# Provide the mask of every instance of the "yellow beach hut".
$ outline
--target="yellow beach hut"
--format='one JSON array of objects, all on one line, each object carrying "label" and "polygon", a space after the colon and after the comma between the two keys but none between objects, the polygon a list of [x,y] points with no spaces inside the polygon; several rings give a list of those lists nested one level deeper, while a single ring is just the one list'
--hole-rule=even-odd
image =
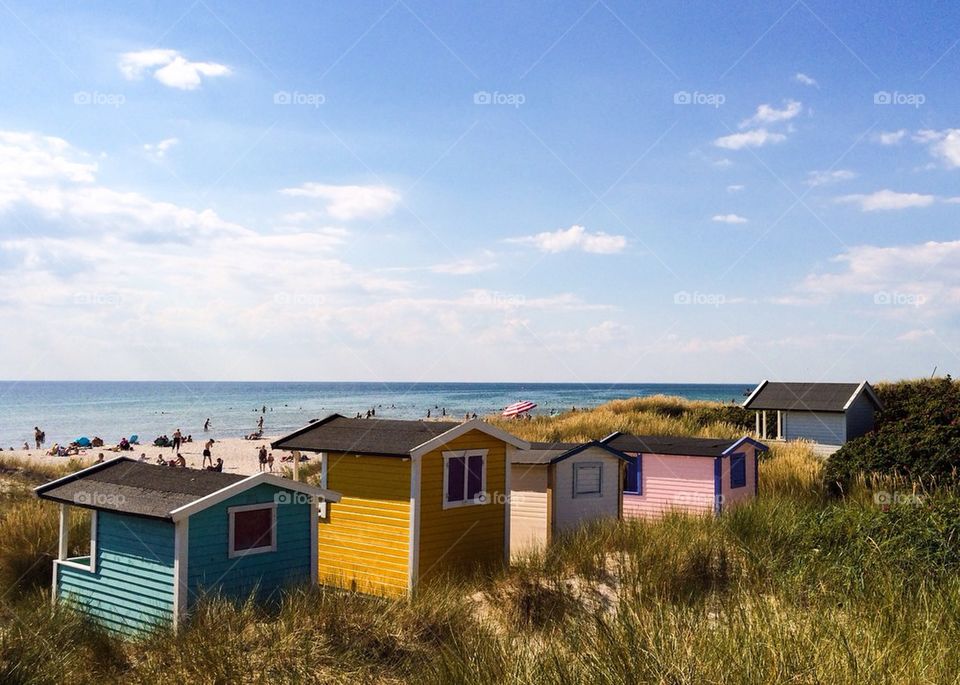
[{"label": "yellow beach hut", "polygon": [[320,583],[385,596],[402,596],[412,592],[420,582],[448,573],[508,563],[510,546],[510,473],[508,451],[530,448],[528,443],[479,419],[458,423],[454,422],[349,418],[333,413],[271,443],[274,450],[317,453],[321,461],[320,485],[334,489],[342,496],[339,504],[320,506],[318,572]]}]

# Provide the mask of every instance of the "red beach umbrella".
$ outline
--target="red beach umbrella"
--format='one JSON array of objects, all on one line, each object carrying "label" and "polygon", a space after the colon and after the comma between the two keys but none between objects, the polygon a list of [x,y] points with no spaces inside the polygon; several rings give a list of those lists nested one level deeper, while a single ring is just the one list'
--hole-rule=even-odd
[{"label": "red beach umbrella", "polygon": [[503,410],[502,415],[504,417],[514,417],[527,412],[531,410],[537,406],[537,404],[531,401],[519,401],[508,406]]}]

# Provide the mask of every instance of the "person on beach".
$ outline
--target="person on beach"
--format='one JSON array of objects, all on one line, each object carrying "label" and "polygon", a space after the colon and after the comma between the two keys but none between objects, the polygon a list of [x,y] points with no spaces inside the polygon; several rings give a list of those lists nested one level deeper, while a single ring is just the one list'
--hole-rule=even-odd
[{"label": "person on beach", "polygon": [[207,418],[204,423],[203,429],[204,433],[209,431],[210,423],[210,418]]},{"label": "person on beach", "polygon": [[145,453],[141,453],[140,457],[139,458],[139,462],[146,462],[148,461],[147,457]]},{"label": "person on beach", "polygon": [[95,463],[99,464],[104,462],[104,455],[101,451],[101,453],[99,453],[97,459]]},{"label": "person on beach", "polygon": [[267,463],[267,458],[268,454],[265,446],[261,446],[258,453],[259,470],[263,472]]},{"label": "person on beach", "polygon": [[218,458],[216,465],[211,464],[210,466],[206,467],[206,470],[218,472],[222,472],[223,468],[223,462],[222,458]]},{"label": "person on beach", "polygon": [[162,454],[158,454],[158,455],[156,459],[156,464],[158,465],[165,466],[167,463],[165,459],[163,458]]},{"label": "person on beach", "polygon": [[39,428],[35,426],[35,437],[36,449],[41,449],[43,445],[44,439],[44,433]]},{"label": "person on beach", "polygon": [[272,452],[269,452],[267,458],[267,462],[269,469],[270,472],[273,472],[274,460],[274,456],[273,458]]},{"label": "person on beach", "polygon": [[183,440],[182,434],[179,428],[178,428],[173,435],[173,439],[171,445],[172,451],[178,452]]},{"label": "person on beach", "polygon": [[263,428],[264,421],[264,417],[265,416],[261,415],[258,420],[257,427],[258,425],[258,430],[262,432]]},{"label": "person on beach", "polygon": [[202,458],[203,456],[201,467],[204,467],[209,459],[210,466],[213,466],[213,462],[211,450],[212,446],[215,441],[211,438],[206,442],[202,454]]},{"label": "person on beach", "polygon": [[186,461],[182,454],[178,453],[175,462],[175,466],[182,468],[186,468]]}]

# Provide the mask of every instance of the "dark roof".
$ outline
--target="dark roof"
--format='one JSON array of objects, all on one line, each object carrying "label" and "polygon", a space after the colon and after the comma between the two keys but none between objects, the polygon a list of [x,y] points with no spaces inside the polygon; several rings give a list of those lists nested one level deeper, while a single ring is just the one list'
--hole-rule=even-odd
[{"label": "dark roof", "polygon": [[613,447],[600,441],[592,441],[584,443],[564,443],[538,442],[530,443],[530,450],[516,450],[511,457],[511,464],[544,465],[555,464],[579,453],[587,449],[595,447],[603,450],[618,458],[629,461],[629,457]]},{"label": "dark roof", "polygon": [[632,453],[663,454],[672,455],[717,457],[723,455],[725,451],[740,440],[667,436],[638,436],[620,433],[616,433],[604,439],[603,443],[623,452]]},{"label": "dark roof", "polygon": [[[760,410],[796,410],[841,412],[860,387],[861,383],[813,383],[807,382],[795,383],[791,382],[787,383],[764,381],[744,403],[745,408]],[[869,384],[864,385],[872,402],[879,408],[879,403]]]},{"label": "dark roof", "polygon": [[412,450],[426,442],[460,425],[456,422],[346,418],[336,413],[296,431],[271,443],[273,449],[296,450],[318,452],[343,452],[357,454],[396,456],[408,456]]},{"label": "dark roof", "polygon": [[138,462],[123,457],[81,471],[39,487],[35,491],[39,497],[68,504],[101,510],[115,511],[156,518],[169,519],[172,511],[245,479],[243,475],[184,468],[175,468]]}]

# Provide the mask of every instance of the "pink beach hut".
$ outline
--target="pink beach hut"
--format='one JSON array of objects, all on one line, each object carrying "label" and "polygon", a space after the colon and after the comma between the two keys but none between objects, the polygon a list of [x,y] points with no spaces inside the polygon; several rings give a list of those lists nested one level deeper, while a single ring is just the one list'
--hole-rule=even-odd
[{"label": "pink beach hut", "polygon": [[727,509],[757,496],[757,473],[758,453],[768,450],[765,445],[749,437],[733,440],[664,436],[637,436],[615,432],[601,442],[633,458],[627,467],[623,491],[622,517],[659,517],[671,511],[718,514]]}]

